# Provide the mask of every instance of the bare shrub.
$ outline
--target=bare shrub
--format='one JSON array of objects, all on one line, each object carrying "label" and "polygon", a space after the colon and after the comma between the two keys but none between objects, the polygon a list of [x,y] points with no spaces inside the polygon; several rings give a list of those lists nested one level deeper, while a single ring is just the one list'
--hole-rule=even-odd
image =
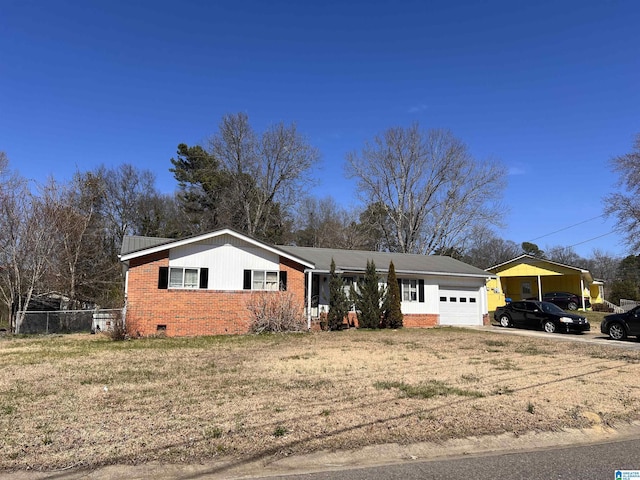
[{"label": "bare shrub", "polygon": [[280,292],[257,292],[252,294],[246,305],[251,315],[250,324],[251,331],[255,333],[278,332],[291,332],[302,331],[306,329],[306,324],[302,308],[297,299],[291,292],[282,291]]},{"label": "bare shrub", "polygon": [[129,338],[127,332],[124,318],[119,315],[115,319],[111,321],[109,328],[104,333],[113,341],[121,341],[125,340]]}]

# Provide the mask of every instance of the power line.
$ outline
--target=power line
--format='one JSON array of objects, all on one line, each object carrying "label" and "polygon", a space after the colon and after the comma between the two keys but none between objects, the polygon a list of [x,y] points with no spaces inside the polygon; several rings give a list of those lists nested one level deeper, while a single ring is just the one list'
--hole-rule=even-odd
[{"label": "power line", "polygon": [[[594,220],[605,216],[605,214],[602,214],[597,216],[577,223],[563,228],[547,234],[537,237],[528,241],[530,242],[553,235],[554,234],[558,233]],[[610,232],[606,234],[605,233],[606,236],[614,232]],[[579,243],[575,245],[579,245],[581,243]],[[599,237],[594,237],[597,238],[601,238]],[[580,242],[583,243],[585,242]]]},{"label": "power line", "polygon": [[607,233],[606,233],[577,243],[570,246],[567,248],[570,248],[598,239],[612,234],[616,232],[612,231]]}]

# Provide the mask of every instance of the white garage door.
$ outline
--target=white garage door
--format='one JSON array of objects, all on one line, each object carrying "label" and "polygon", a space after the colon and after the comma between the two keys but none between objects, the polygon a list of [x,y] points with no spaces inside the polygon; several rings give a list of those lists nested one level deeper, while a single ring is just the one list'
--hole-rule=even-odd
[{"label": "white garage door", "polygon": [[480,302],[478,290],[472,289],[462,289],[446,288],[440,287],[439,292],[440,299],[439,302],[440,325],[483,325],[480,309]]}]

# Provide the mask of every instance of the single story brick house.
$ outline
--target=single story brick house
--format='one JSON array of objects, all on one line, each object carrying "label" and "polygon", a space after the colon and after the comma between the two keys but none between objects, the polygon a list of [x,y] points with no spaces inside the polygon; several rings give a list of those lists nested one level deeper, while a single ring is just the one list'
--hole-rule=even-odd
[{"label": "single story brick house", "polygon": [[318,328],[320,316],[328,310],[329,272],[332,259],[348,285],[357,283],[364,274],[368,260],[374,262],[384,284],[390,261],[393,261],[401,291],[405,327],[428,327],[438,325],[481,325],[489,321],[486,284],[494,275],[449,257],[349,250],[270,245],[231,229],[226,228],[204,234],[182,239],[129,236],[124,237],[120,257],[125,270],[126,316],[127,328],[131,333],[144,336],[162,332],[170,336],[186,336],[248,333],[249,329],[248,301],[256,291],[287,291],[297,298],[305,313],[308,329]]}]

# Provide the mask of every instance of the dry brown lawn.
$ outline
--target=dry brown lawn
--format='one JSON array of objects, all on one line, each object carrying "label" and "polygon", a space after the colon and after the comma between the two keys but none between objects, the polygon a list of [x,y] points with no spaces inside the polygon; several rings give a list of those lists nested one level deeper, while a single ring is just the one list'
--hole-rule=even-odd
[{"label": "dry brown lawn", "polygon": [[0,469],[31,469],[42,470],[155,461],[173,463],[238,459],[266,459],[321,450],[354,449],[367,445],[393,442],[406,443],[510,432],[543,431],[638,420],[640,416],[640,352],[602,346],[449,328],[421,330],[327,332],[304,334],[173,339],[159,338],[113,342],[104,337],[87,335],[0,339]]}]

